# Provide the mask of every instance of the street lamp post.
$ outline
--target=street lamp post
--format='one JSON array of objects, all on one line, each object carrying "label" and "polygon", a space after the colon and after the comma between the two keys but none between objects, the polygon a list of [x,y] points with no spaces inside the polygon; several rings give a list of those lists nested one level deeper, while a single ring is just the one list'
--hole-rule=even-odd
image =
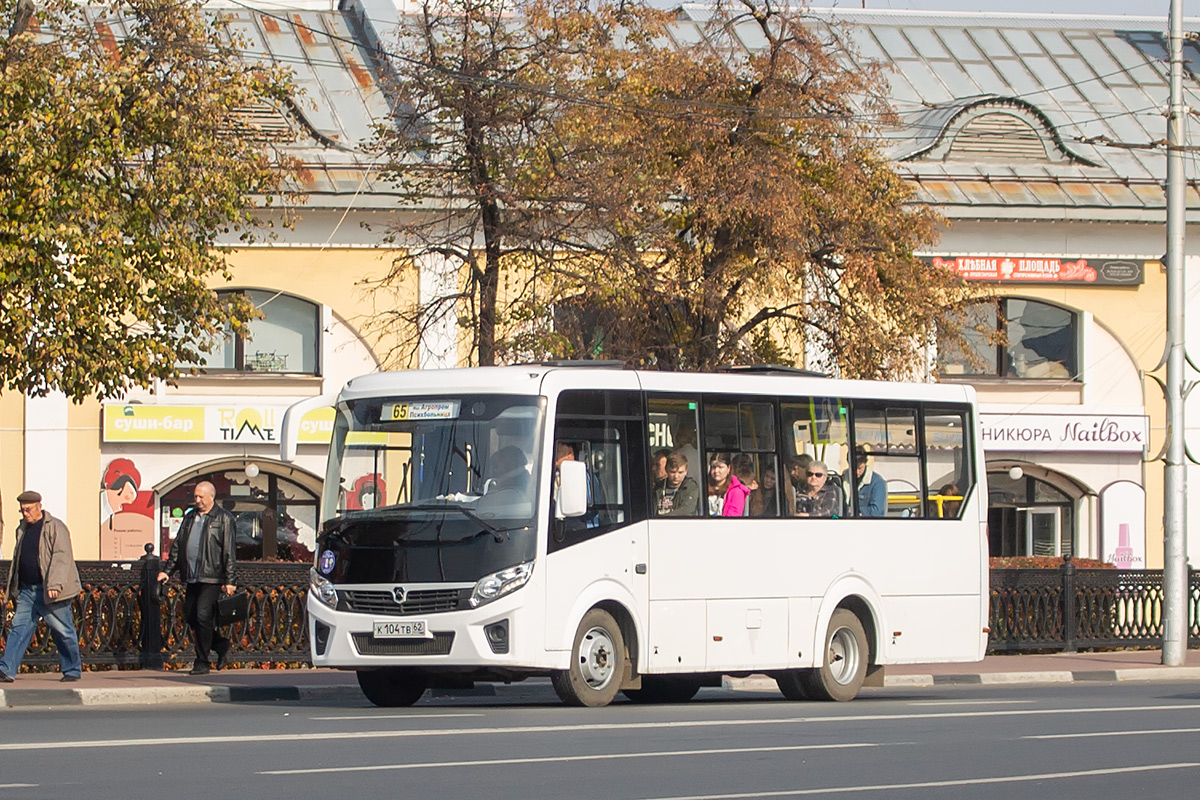
[{"label": "street lamp post", "polygon": [[1186,196],[1183,153],[1186,110],[1183,103],[1182,80],[1182,0],[1171,0],[1169,27],[1170,83],[1167,142],[1166,227],[1167,240],[1166,263],[1166,385],[1167,441],[1164,482],[1164,546],[1163,611],[1164,633],[1162,660],[1165,665],[1179,666],[1185,664],[1188,635],[1188,578],[1186,552],[1186,464],[1184,414],[1185,351],[1184,346],[1184,251]]}]

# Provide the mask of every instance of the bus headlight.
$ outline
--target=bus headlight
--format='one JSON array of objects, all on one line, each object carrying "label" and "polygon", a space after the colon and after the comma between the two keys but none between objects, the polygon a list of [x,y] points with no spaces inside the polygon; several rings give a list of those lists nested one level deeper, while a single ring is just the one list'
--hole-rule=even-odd
[{"label": "bus headlight", "polygon": [[516,566],[504,569],[481,578],[475,586],[470,602],[472,607],[477,607],[490,602],[524,585],[532,574],[533,562],[527,562]]},{"label": "bus headlight", "polygon": [[338,600],[336,589],[332,583],[317,572],[316,569],[310,569],[310,592],[320,601],[332,608],[336,608]]}]

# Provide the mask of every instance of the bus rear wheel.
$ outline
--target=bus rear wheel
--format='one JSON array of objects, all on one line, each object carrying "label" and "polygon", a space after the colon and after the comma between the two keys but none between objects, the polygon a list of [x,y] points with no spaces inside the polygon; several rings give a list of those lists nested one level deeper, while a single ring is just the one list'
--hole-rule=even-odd
[{"label": "bus rear wheel", "polygon": [[622,693],[631,701],[639,704],[682,703],[690,700],[699,692],[701,682],[682,677],[654,676],[643,676],[641,689],[625,689]]},{"label": "bus rear wheel", "polygon": [[405,707],[413,705],[424,693],[428,684],[424,677],[409,670],[401,668],[385,668],[373,670],[357,670],[356,675],[361,691],[372,704],[379,707]]},{"label": "bus rear wheel", "polygon": [[605,610],[594,608],[586,613],[580,623],[573,641],[570,664],[567,670],[553,672],[551,678],[557,696],[568,705],[595,707],[606,706],[615,698],[623,678],[626,655],[622,634],[614,618]]},{"label": "bus rear wheel", "polygon": [[809,697],[819,700],[844,702],[855,698],[863,686],[866,674],[869,651],[865,631],[857,615],[845,608],[838,608],[833,614],[825,637],[824,662],[819,668],[802,671],[800,675],[801,685]]}]

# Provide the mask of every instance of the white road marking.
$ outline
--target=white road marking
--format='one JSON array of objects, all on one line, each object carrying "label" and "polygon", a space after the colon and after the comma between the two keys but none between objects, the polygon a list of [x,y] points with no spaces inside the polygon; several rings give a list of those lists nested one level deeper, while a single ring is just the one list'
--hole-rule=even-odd
[{"label": "white road marking", "polygon": [[435,714],[421,714],[371,714],[324,716],[314,716],[309,718],[310,720],[331,721],[344,721],[394,719],[431,719],[461,717],[480,717],[487,716],[483,713],[457,713]]},{"label": "white road marking", "polygon": [[979,705],[1012,705],[1031,704],[1037,701],[1029,700],[939,700],[935,701],[915,701],[905,704],[912,706],[957,706],[968,705],[972,706]]},{"label": "white road marking", "polygon": [[457,767],[590,761],[708,755],[736,754],[881,747],[889,745],[879,743],[845,743],[820,745],[776,746],[756,748],[739,748],[595,754],[548,757],[515,758],[482,760],[435,762],[423,762],[407,764],[396,764],[261,771],[259,775],[305,775],[309,774],[404,770]]},{"label": "white road marking", "polygon": [[1187,769],[1200,768],[1200,762],[1180,762],[1129,767],[1007,776],[988,778],[975,778],[893,784],[883,784],[739,793],[648,798],[644,800],[751,800],[755,798],[776,798],[812,795],[860,793],[869,792],[893,792],[905,790],[1003,784],[1103,776],[1173,769]]},{"label": "white road marking", "polygon": [[14,783],[10,784],[0,784],[0,789],[32,788],[37,788],[39,784]]},{"label": "white road marking", "polygon": [[581,724],[403,730],[284,733],[265,732],[253,735],[233,735],[35,742],[14,742],[0,744],[0,752],[15,751],[139,747],[182,745],[258,743],[267,744],[300,742],[321,743],[333,740],[380,739],[453,736],[512,735],[524,734],[643,730],[682,728],[701,728],[776,725],[819,725],[852,722],[895,721],[990,717],[1089,714],[1117,714],[1142,711],[1179,711],[1200,709],[1200,704],[1174,704],[1116,707],[1056,708],[935,712],[914,714],[876,714],[840,716],[646,722],[589,722]]},{"label": "white road marking", "polygon": [[1128,730],[1059,734],[1028,735],[1020,738],[1024,739],[1063,739],[1121,736],[1154,735],[1192,733],[1200,733],[1200,728],[1177,728],[1173,729]]}]

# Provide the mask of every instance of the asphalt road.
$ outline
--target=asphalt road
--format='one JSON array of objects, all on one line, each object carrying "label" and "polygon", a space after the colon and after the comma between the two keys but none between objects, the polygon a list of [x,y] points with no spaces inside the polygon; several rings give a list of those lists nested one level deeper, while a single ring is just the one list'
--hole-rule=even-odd
[{"label": "asphalt road", "polygon": [[278,703],[114,710],[12,711],[0,726],[0,796],[3,800],[134,798],[451,798],[631,800],[816,797],[923,798],[996,798],[1195,797],[1200,777],[1200,685],[1193,683],[1099,683],[1033,687],[952,687],[869,690],[849,704],[791,703],[774,696],[704,690],[693,703],[671,706],[638,706],[621,702],[604,709],[569,709],[535,692],[515,703],[429,697],[411,709],[385,710],[350,702],[339,705]]}]

